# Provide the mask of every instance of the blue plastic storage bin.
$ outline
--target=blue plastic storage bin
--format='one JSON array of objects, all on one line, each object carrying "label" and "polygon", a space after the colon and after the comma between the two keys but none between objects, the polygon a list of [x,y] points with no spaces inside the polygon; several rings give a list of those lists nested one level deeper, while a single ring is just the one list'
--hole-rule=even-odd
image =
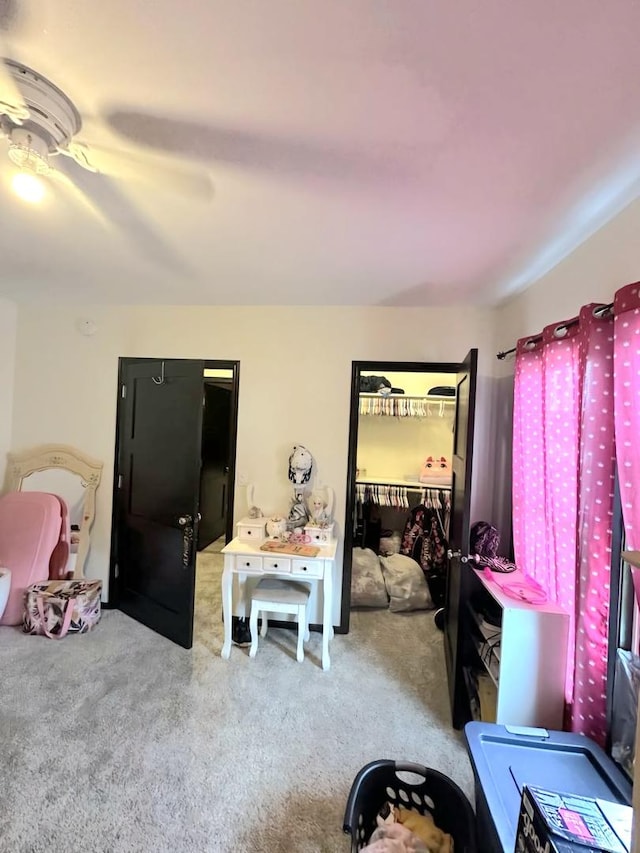
[{"label": "blue plastic storage bin", "polygon": [[523,784],[527,784],[559,792],[601,798],[627,805],[631,805],[632,789],[628,780],[599,746],[583,735],[518,727],[510,727],[472,721],[465,726],[465,735],[475,780],[476,817],[478,850],[488,853],[513,853]]}]

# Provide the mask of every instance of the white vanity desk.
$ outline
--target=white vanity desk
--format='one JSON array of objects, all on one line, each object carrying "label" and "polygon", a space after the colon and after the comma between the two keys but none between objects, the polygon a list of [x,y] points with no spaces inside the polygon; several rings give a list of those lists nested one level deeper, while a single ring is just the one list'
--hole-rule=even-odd
[{"label": "white vanity desk", "polygon": [[224,568],[222,578],[222,597],[224,628],[224,642],[221,655],[226,660],[230,656],[232,636],[233,597],[236,593],[237,615],[242,615],[241,610],[248,616],[249,611],[244,593],[246,579],[250,576],[269,576],[322,583],[323,602],[322,633],[322,666],[325,671],[330,668],[329,641],[333,636],[332,617],[332,601],[333,579],[337,541],[332,542],[320,548],[316,557],[309,557],[260,551],[261,542],[251,543],[235,538],[221,550],[224,555]]}]

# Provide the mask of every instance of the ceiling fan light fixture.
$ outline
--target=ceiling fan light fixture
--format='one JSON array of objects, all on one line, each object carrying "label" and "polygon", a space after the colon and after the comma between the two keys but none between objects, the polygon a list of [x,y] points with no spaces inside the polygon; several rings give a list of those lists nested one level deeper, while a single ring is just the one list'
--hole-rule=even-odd
[{"label": "ceiling fan light fixture", "polygon": [[15,193],[23,200],[32,204],[38,204],[43,200],[45,193],[45,187],[43,182],[34,172],[28,171],[23,171],[16,174],[12,180],[12,187]]},{"label": "ceiling fan light fixture", "polygon": [[19,128],[14,128],[10,134],[8,156],[12,162],[22,170],[37,174],[45,174],[49,171],[48,154],[48,146],[44,140],[32,132]]}]

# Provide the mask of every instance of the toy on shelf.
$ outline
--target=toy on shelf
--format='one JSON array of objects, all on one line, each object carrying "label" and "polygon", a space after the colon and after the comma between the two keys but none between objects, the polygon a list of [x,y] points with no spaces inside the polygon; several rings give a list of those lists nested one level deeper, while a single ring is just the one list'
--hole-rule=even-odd
[{"label": "toy on shelf", "polygon": [[247,486],[248,517],[243,522],[242,532],[244,537],[256,539],[265,532],[270,539],[303,544],[325,545],[333,540],[333,525],[332,515],[334,503],[334,494],[332,489],[327,486],[312,488],[312,476],[314,472],[314,461],[311,452],[303,445],[295,444],[288,458],[288,479],[293,485],[293,493],[288,513],[276,513],[268,518],[264,518],[261,509],[254,504],[254,485]]},{"label": "toy on shelf", "polygon": [[303,491],[294,491],[294,495],[292,501],[287,521],[287,529],[291,531],[304,528],[308,521],[308,512]]},{"label": "toy on shelf", "polygon": [[252,519],[263,518],[263,511],[255,504],[254,497],[255,488],[251,483],[247,487],[248,518]]},{"label": "toy on shelf", "polygon": [[275,515],[269,518],[266,523],[266,531],[268,536],[272,538],[278,538],[287,532],[287,521],[284,517]]},{"label": "toy on shelf", "polygon": [[327,487],[323,490],[317,489],[312,492],[309,502],[309,513],[311,523],[316,526],[326,526],[331,523],[332,517],[333,491]]},{"label": "toy on shelf", "polygon": [[332,489],[328,487],[314,489],[309,500],[309,520],[305,527],[305,532],[315,544],[328,544],[333,538],[334,525],[332,517],[334,494]]},{"label": "toy on shelf", "polygon": [[431,455],[424,460],[419,476],[420,483],[451,483],[452,476],[451,465],[449,461],[443,456],[435,458]]},{"label": "toy on shelf", "polygon": [[298,488],[310,482],[313,466],[313,458],[309,450],[305,447],[301,445],[294,445],[293,450],[289,458],[288,478],[294,485],[294,492],[297,493],[304,490]]}]

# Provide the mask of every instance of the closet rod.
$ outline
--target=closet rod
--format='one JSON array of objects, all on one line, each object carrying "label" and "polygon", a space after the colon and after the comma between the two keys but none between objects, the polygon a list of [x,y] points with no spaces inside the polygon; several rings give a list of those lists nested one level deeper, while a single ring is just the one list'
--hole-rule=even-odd
[{"label": "closet rod", "polygon": [[449,401],[455,403],[456,399],[455,395],[417,395],[395,394],[383,394],[377,393],[361,392],[358,397],[370,399],[375,399],[414,400],[418,400],[430,402],[445,402]]},{"label": "closet rod", "polygon": [[356,481],[356,485],[367,485],[378,486],[382,488],[403,488],[409,491],[415,491],[419,492],[426,491],[451,491],[451,485],[430,485],[426,484],[418,486],[419,485],[407,485],[396,483],[386,483],[378,481],[372,481],[357,479]]}]

